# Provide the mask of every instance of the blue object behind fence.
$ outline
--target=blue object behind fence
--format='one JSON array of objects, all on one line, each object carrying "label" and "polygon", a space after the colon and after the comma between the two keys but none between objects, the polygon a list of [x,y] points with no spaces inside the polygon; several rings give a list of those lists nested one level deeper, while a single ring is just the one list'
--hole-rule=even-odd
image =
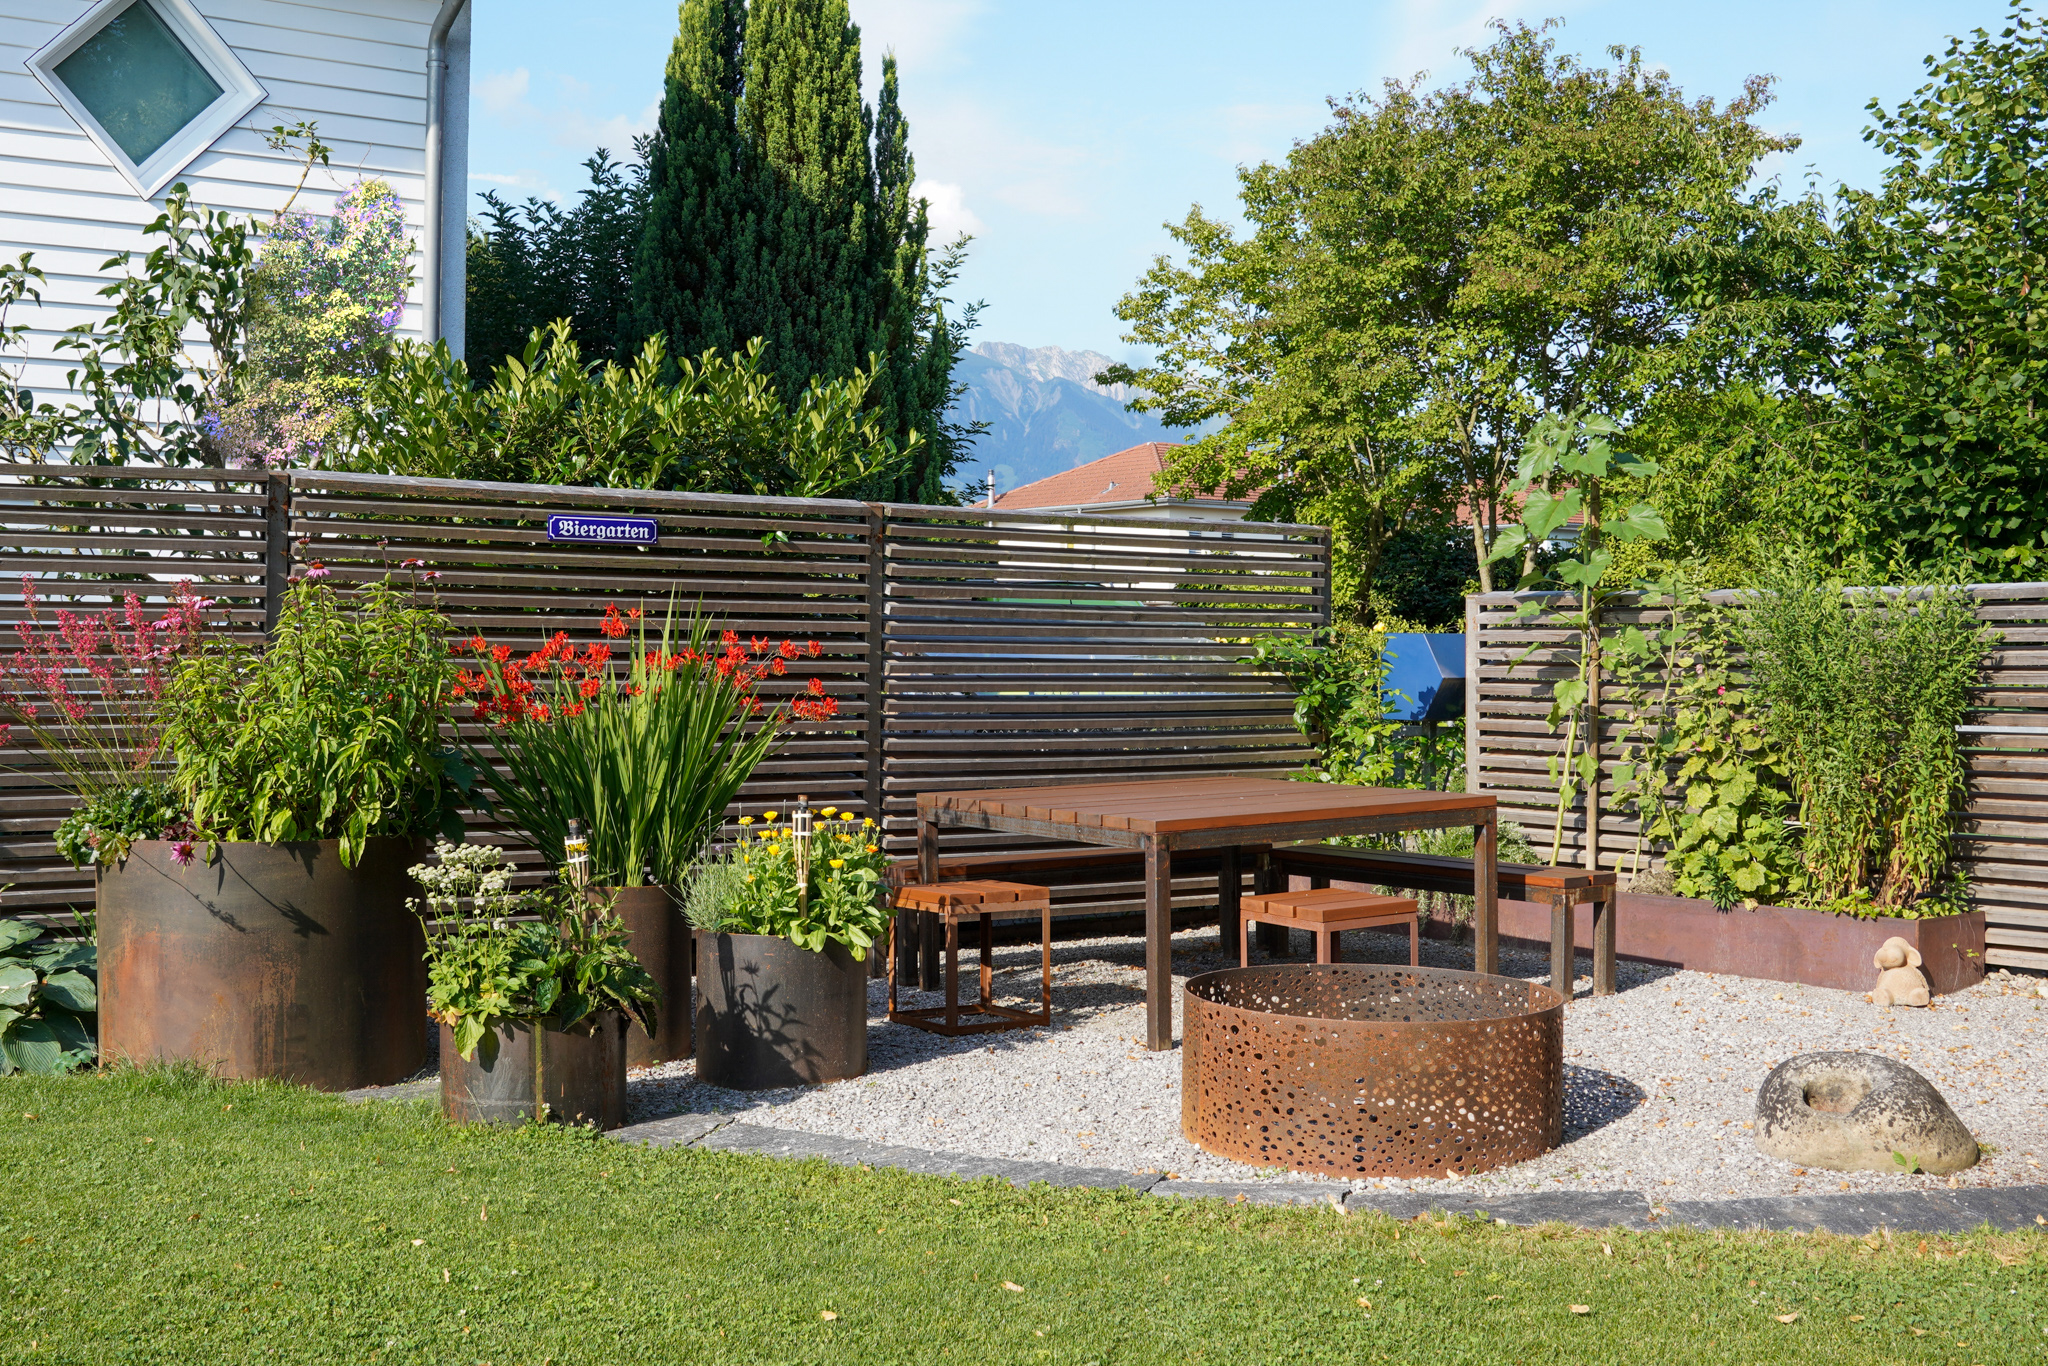
[{"label": "blue object behind fence", "polygon": [[1387,670],[1383,686],[1389,718],[1412,724],[1432,724],[1463,715],[1464,702],[1465,636],[1461,633],[1397,633],[1387,635],[1384,654]]}]

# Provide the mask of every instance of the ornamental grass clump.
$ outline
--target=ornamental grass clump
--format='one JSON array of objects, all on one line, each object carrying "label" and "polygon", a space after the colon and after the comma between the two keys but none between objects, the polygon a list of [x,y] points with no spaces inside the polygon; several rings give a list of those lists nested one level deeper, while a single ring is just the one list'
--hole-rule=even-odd
[{"label": "ornamental grass clump", "polygon": [[[498,805],[556,867],[562,866],[569,821],[583,821],[596,880],[612,886],[679,885],[750,774],[785,738],[791,720],[828,721],[838,709],[819,678],[810,679],[803,694],[779,706],[766,704],[758,691],[765,679],[786,677],[792,664],[821,655],[818,643],[741,638],[697,614],[679,623],[673,608],[657,633],[638,607],[621,613],[614,604],[597,624],[602,638],[578,647],[561,631],[524,656],[477,636],[467,644],[478,668],[459,673],[457,694],[474,699],[473,719],[490,726],[485,738],[506,776],[495,784]],[[488,757],[472,746],[479,769]],[[613,646],[632,633],[631,648]]]},{"label": "ornamental grass clump", "polygon": [[824,807],[813,822],[806,848],[798,830],[777,811],[741,818],[737,839],[699,862],[689,878],[684,913],[695,927],[709,932],[776,936],[817,953],[833,942],[845,946],[858,962],[881,939],[892,915],[880,896],[888,858],[881,850],[875,821]]},{"label": "ornamental grass clump", "polygon": [[614,896],[577,885],[565,871],[549,886],[521,891],[511,886],[515,868],[500,848],[438,841],[435,862],[409,869],[426,894],[406,903],[425,928],[430,1009],[451,1030],[456,1050],[467,1060],[496,1058],[501,1027],[514,1023],[560,1031],[573,1029],[604,1010],[620,1010],[640,1022],[650,1035],[656,1031],[657,985],[629,949],[627,929],[612,910]]},{"label": "ornamental grass clump", "polygon": [[1952,586],[1902,590],[1856,589],[1787,571],[1770,578],[1746,598],[1739,636],[1767,734],[1785,753],[1802,832],[1801,850],[1810,899],[1823,908],[1889,915],[1940,915],[1964,908],[1966,889],[1952,859],[1955,816],[1965,793],[1966,772],[1958,726],[1964,722],[1988,643],[1968,594]]}]

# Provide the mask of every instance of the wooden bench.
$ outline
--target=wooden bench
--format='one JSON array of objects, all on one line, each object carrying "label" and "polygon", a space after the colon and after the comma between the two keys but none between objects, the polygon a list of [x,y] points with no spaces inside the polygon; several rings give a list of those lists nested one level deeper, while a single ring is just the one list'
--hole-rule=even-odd
[{"label": "wooden bench", "polygon": [[[1616,990],[1615,921],[1617,875],[1613,872],[1564,867],[1499,863],[1497,884],[1499,897],[1551,906],[1551,977],[1569,999],[1573,979],[1573,912],[1580,904],[1592,907],[1593,995],[1613,994]],[[1270,857],[1280,874],[1306,876],[1313,888],[1325,887],[1333,880],[1462,895],[1472,894],[1474,871],[1470,858],[1320,845],[1275,846]]]},{"label": "wooden bench", "polygon": [[1316,964],[1333,964],[1341,959],[1340,934],[1345,930],[1406,928],[1410,941],[1410,966],[1419,966],[1419,927],[1417,902],[1411,898],[1322,889],[1261,894],[1245,898],[1242,905],[1244,919],[1239,936],[1240,966],[1250,966],[1253,924],[1299,928],[1311,934]]},{"label": "wooden bench", "polygon": [[[900,1007],[897,943],[892,936],[888,961],[888,1020],[950,1036],[1050,1025],[1052,984],[1051,938],[1052,916],[1049,889],[1039,886],[989,880],[965,880],[939,884],[911,884],[898,890],[893,901],[898,910],[944,926],[944,1005],[909,1009]],[[998,914],[1036,913],[1041,921],[1042,985],[1040,1007],[1035,1011],[993,1003],[992,920]],[[964,920],[979,921],[979,988],[977,1002],[963,1006],[958,999],[959,925]],[[981,1021],[962,1022],[962,1014],[980,1015]]]}]

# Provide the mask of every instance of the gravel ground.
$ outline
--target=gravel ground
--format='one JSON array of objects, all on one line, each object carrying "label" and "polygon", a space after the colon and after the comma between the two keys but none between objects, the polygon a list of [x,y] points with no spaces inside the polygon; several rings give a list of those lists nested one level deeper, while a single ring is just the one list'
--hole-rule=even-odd
[{"label": "gravel ground", "polygon": [[[1998,976],[1926,1009],[1875,1008],[1853,993],[1621,963],[1617,996],[1593,999],[1583,975],[1566,1013],[1566,1141],[1542,1158],[1472,1177],[1373,1182],[1386,1189],[1637,1189],[1677,1200],[1928,1187],[2035,1184],[2048,1176],[2048,1001],[2034,994],[2040,978]],[[634,1073],[630,1101],[633,1121],[686,1113],[724,1113],[754,1124],[928,1149],[1226,1181],[1288,1175],[1208,1155],[1179,1136],[1180,1054],[1143,1049],[1142,946],[1133,938],[1056,944],[1052,1027],[952,1040],[884,1022],[884,986],[871,983],[870,1075],[826,1086],[746,1094],[698,1084],[690,1062]],[[1754,1089],[1773,1065],[1796,1053],[1835,1049],[1881,1052],[1929,1075],[1991,1155],[1956,1178],[1805,1171],[1759,1153],[1753,1145]],[[1224,965],[1213,928],[1174,937],[1175,998],[1187,976]],[[1036,992],[1037,948],[998,950],[998,999]],[[1405,938],[1353,935],[1355,961],[1406,962]],[[1547,983],[1547,955],[1503,949],[1503,971]],[[1469,948],[1425,940],[1425,965],[1469,968]]]}]

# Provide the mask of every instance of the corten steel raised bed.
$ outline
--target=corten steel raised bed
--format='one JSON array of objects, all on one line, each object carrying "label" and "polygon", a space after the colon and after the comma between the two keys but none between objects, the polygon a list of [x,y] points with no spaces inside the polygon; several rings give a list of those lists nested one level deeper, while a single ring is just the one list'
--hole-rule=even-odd
[{"label": "corten steel raised bed", "polygon": [[[1986,915],[1979,912],[1922,920],[1887,918],[1865,919],[1798,908],[1766,907],[1720,911],[1709,901],[1622,892],[1616,922],[1618,957],[1700,971],[1859,992],[1869,991],[1879,974],[1871,958],[1889,937],[1903,937],[1920,952],[1931,990],[1937,994],[1957,993],[1981,982],[1985,973]],[[1550,913],[1547,906],[1502,900],[1498,919],[1502,941],[1531,946],[1548,944]],[[1574,943],[1579,951],[1590,952],[1588,916],[1575,916]],[[1446,923],[1437,919],[1425,931],[1441,936],[1453,933]]]},{"label": "corten steel raised bed", "polygon": [[487,1058],[481,1044],[472,1061],[456,1053],[451,1026],[440,1026],[441,1089],[443,1109],[448,1118],[459,1123],[523,1123],[530,1119],[578,1125],[588,1123],[605,1130],[621,1127],[625,1117],[628,1030],[635,1028],[621,1011],[603,1011],[569,1030],[536,1029],[528,1022],[507,1022],[498,1027],[496,1052]]},{"label": "corten steel raised bed", "polygon": [[420,891],[405,870],[425,856],[420,840],[382,836],[368,840],[357,867],[343,867],[335,840],[275,844],[222,842],[210,863],[200,842],[189,866],[173,862],[170,841],[138,841],[120,864],[98,870],[97,916],[100,963],[100,1048],[105,1059],[199,1061],[229,1079],[278,1078],[332,1091],[400,1082],[425,1066],[424,1004],[427,982],[422,927],[404,903]]},{"label": "corten steel raised bed", "polygon": [[804,949],[779,936],[712,933],[696,929],[697,959],[696,1075],[701,1082],[734,1089],[753,1090],[822,1083],[864,1075],[867,1070],[867,962],[855,960],[845,946],[829,942],[821,953]]},{"label": "corten steel raised bed", "polygon": [[655,885],[616,889],[614,909],[628,931],[630,950],[652,977],[662,994],[656,1006],[657,1029],[652,1037],[636,1021],[627,1025],[626,1066],[639,1069],[692,1056],[692,941],[688,927],[666,889]]},{"label": "corten steel raised bed", "polygon": [[1563,1109],[1562,996],[1549,988],[1513,978],[1438,969],[1352,964],[1286,964],[1230,969],[1198,975],[1185,988],[1181,1132],[1206,1151],[1247,1163],[1343,1178],[1469,1174],[1536,1157],[1561,1141]]}]

